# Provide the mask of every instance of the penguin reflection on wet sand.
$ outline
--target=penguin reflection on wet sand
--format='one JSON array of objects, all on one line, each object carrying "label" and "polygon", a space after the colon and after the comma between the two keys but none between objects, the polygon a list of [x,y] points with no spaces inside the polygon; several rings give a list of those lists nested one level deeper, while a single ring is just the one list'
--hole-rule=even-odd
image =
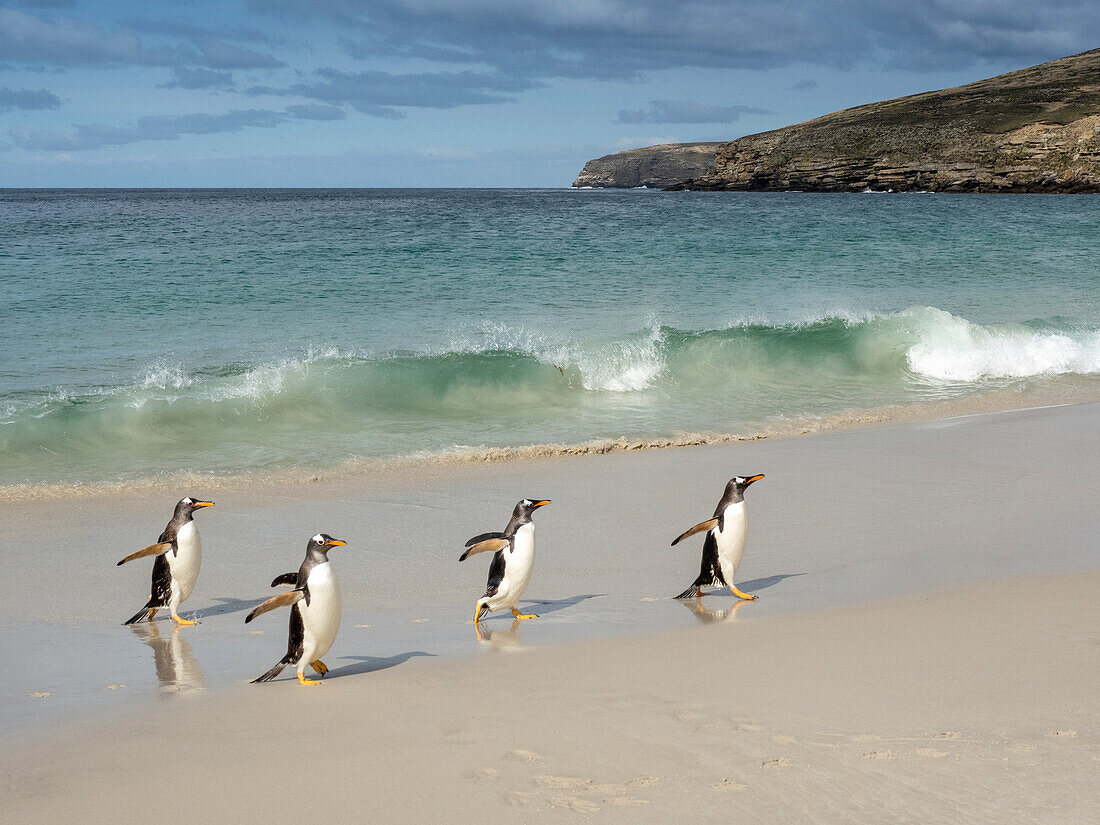
[{"label": "penguin reflection on wet sand", "polygon": [[765,477],[759,474],[748,477],[737,476],[729,480],[712,518],[695,525],[672,541],[672,546],[687,538],[700,532],[706,531],[700,573],[694,584],[675,598],[682,599],[697,598],[703,595],[701,588],[707,586],[724,586],[729,588],[734,595],[742,599],[755,600],[757,596],[742,592],[733,581],[743,555],[747,537],[747,518],[744,497],[744,492],[750,485]]},{"label": "penguin reflection on wet sand", "polygon": [[291,606],[287,654],[273,667],[252,682],[257,683],[273,680],[289,665],[296,665],[298,682],[304,685],[318,685],[318,681],[305,679],[304,671],[307,664],[322,677],[329,671],[321,659],[330,649],[338,632],[341,619],[342,605],[340,589],[327,554],[331,548],[346,545],[345,541],[333,538],[320,532],[308,541],[305,558],[297,573],[287,573],[276,577],[270,585],[294,584],[294,589],[269,599],[251,611],[245,619],[246,624],[258,616],[282,606]]},{"label": "penguin reflection on wet sand", "polygon": [[192,517],[196,510],[214,505],[214,502],[187,497],[178,501],[173,515],[156,543],[129,554],[116,564],[120,566],[130,561],[149,556],[155,556],[152,577],[151,595],[145,606],[123,624],[130,625],[152,619],[161,608],[168,608],[174,621],[179,625],[196,625],[198,621],[183,619],[178,614],[179,607],[191,594],[201,566],[202,556],[201,539]]},{"label": "penguin reflection on wet sand", "polygon": [[517,608],[520,598],[530,582],[535,556],[535,537],[532,516],[535,510],[549,504],[549,500],[524,499],[516,504],[511,518],[503,532],[490,532],[477,535],[466,542],[467,549],[460,557],[460,562],[473,555],[483,552],[494,552],[490,566],[485,594],[477,601],[474,622],[476,627],[484,610],[493,611],[509,608],[517,620],[536,618],[537,614],[521,614]]}]

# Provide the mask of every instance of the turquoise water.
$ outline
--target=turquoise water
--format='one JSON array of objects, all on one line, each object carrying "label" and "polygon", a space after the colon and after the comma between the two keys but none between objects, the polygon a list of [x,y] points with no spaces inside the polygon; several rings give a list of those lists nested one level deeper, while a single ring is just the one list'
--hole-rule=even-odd
[{"label": "turquoise water", "polygon": [[756,431],[787,422],[878,407],[1035,390],[1070,400],[1100,387],[1100,198],[1079,196],[814,195],[538,190],[32,191],[0,190],[0,485],[135,479],[179,472],[225,474],[292,468],[319,470],[358,458],[445,453],[480,447],[578,443],[599,438]]}]

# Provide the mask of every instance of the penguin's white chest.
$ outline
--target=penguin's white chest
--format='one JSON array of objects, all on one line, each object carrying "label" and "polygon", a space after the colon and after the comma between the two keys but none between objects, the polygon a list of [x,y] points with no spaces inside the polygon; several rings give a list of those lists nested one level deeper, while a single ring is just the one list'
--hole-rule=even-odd
[{"label": "penguin's white chest", "polygon": [[182,602],[190,596],[198,576],[202,560],[202,550],[201,539],[194,522],[190,521],[183,525],[177,533],[176,552],[170,551],[166,554],[170,569],[173,589],[178,591],[178,602]]},{"label": "penguin's white chest", "polygon": [[490,601],[490,606],[495,609],[516,607],[531,579],[535,557],[535,538],[533,522],[520,527],[515,534],[511,551],[505,549],[505,574],[495,599]]},{"label": "penguin's white chest", "polygon": [[722,528],[714,530],[717,546],[719,562],[726,582],[732,584],[734,580],[734,575],[742,559],[747,539],[747,518],[744,501],[731,504],[725,509],[722,519]]},{"label": "penguin's white chest", "polygon": [[330,562],[313,566],[307,581],[310,597],[308,606],[303,598],[297,603],[303,620],[304,632],[302,661],[310,663],[326,654],[333,644],[341,621],[342,611],[342,601],[339,585]]}]

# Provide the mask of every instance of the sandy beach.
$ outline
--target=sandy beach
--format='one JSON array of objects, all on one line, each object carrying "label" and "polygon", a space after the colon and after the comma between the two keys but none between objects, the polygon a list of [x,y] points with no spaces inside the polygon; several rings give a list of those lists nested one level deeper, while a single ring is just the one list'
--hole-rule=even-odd
[{"label": "sandy beach", "polygon": [[[309,816],[391,822],[480,820],[654,822],[685,815],[739,817],[762,822],[1091,822],[1100,801],[1097,515],[1099,405],[1088,404],[884,426],[859,431],[652,452],[436,467],[274,488],[243,484],[217,491],[217,507],[198,516],[206,554],[196,592],[181,612],[203,624],[178,630],[162,620],[136,631],[119,626],[147,594],[148,566],[114,567],[119,557],[156,539],[175,501],[162,490],[0,504],[0,551],[9,564],[3,620],[2,717],[9,748],[2,759],[4,811],[29,822],[296,821]],[[344,589],[345,613],[324,686],[306,690],[287,678],[262,687],[246,684],[280,657],[285,645],[285,612],[243,625],[245,612],[268,595],[271,576],[298,567],[307,537],[320,529],[350,542],[331,555]],[[458,564],[462,542],[472,534],[501,527],[520,496],[553,499],[537,516],[539,560],[523,606],[543,615],[514,629],[510,617],[493,616],[481,641],[468,621],[485,579],[483,556]],[[749,491],[750,538],[738,585],[761,598],[750,604],[715,595],[687,605],[668,599],[690,583],[698,569],[699,541],[669,549],[670,538],[710,514],[726,479],[735,473],[767,475]]]}]

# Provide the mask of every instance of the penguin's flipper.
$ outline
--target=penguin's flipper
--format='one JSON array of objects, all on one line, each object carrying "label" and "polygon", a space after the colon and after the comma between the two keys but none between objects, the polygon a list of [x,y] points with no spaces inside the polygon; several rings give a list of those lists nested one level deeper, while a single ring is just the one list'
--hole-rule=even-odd
[{"label": "penguin's flipper", "polygon": [[502,538],[488,538],[472,545],[461,555],[459,560],[462,561],[471,556],[483,552],[497,552],[509,546],[509,540]]},{"label": "penguin's flipper", "polygon": [[703,531],[709,531],[718,525],[718,518],[712,518],[697,524],[679,536],[671,542],[671,546],[674,546],[684,539]]},{"label": "penguin's flipper", "polygon": [[120,566],[130,561],[149,556],[159,556],[168,552],[172,546],[171,542],[160,542],[147,546],[128,555],[118,562],[116,566]]},{"label": "penguin's flipper", "polygon": [[471,546],[487,539],[496,538],[504,538],[504,533],[497,531],[493,531],[480,534],[471,538],[465,543],[464,547],[471,547]]},{"label": "penguin's flipper", "polygon": [[297,585],[298,572],[290,572],[278,576],[272,581],[270,586],[273,587],[286,584]]},{"label": "penguin's flipper", "polygon": [[252,610],[245,619],[245,623],[248,623],[258,616],[282,606],[292,605],[304,597],[303,591],[299,590],[294,590],[288,592],[282,593],[267,600]]}]

